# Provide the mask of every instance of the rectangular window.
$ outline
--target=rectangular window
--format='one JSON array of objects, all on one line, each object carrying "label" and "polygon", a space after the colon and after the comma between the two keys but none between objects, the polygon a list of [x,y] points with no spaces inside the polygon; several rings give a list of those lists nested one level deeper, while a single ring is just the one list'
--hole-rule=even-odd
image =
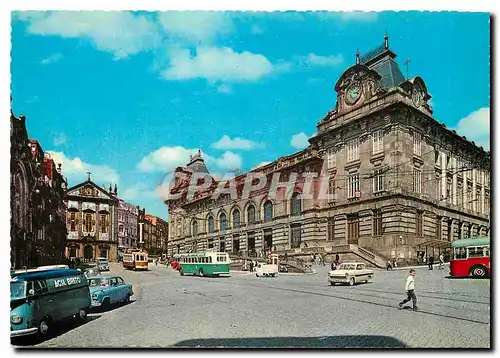
[{"label": "rectangular window", "polygon": [[384,170],[382,169],[375,169],[373,173],[373,189],[374,193],[376,193],[384,190],[385,189],[384,185],[385,177]]},{"label": "rectangular window", "polygon": [[331,177],[329,179],[329,183],[328,198],[329,202],[331,202],[335,200],[335,196],[336,184],[335,178]]},{"label": "rectangular window", "polygon": [[372,148],[373,154],[375,154],[383,152],[383,144],[384,146],[383,139],[383,130],[378,130],[374,132],[373,131],[372,144]]},{"label": "rectangular window", "polygon": [[416,193],[421,193],[421,185],[422,181],[421,180],[421,176],[422,172],[418,169],[414,169],[413,174],[413,191]]},{"label": "rectangular window", "polygon": [[76,217],[75,212],[71,212],[70,215],[70,231],[76,231]]},{"label": "rectangular window", "polygon": [[353,175],[349,175],[348,178],[348,198],[354,198],[359,190],[359,174],[355,174]]},{"label": "rectangular window", "polygon": [[336,167],[336,157],[334,149],[329,149],[327,152],[327,163],[328,169],[331,169]]},{"label": "rectangular window", "polygon": [[375,236],[379,236],[383,234],[382,217],[382,213],[380,209],[378,210],[374,210],[373,215],[373,235]]},{"label": "rectangular window", "polygon": [[422,237],[423,233],[423,213],[422,211],[418,211],[416,215],[416,236],[418,237]]},{"label": "rectangular window", "polygon": [[450,179],[448,179],[447,184],[447,201],[448,203],[452,203],[452,183]]},{"label": "rectangular window", "polygon": [[490,198],[489,193],[485,193],[484,200],[484,204],[486,213],[489,215],[490,215],[490,209],[491,211],[490,204]]},{"label": "rectangular window", "polygon": [[301,226],[293,226],[291,232],[292,235],[291,240],[291,248],[300,248],[301,242],[301,233],[302,231]]},{"label": "rectangular window", "polygon": [[422,144],[421,138],[421,134],[416,132],[415,132],[413,136],[413,140],[414,154],[420,156],[421,154],[421,142]]},{"label": "rectangular window", "polygon": [[484,256],[483,249],[482,247],[468,247],[468,258],[481,257],[483,257]]},{"label": "rectangular window", "polygon": [[335,238],[335,221],[334,217],[330,217],[329,219],[328,217],[328,239],[329,241],[333,241]]},{"label": "rectangular window", "polygon": [[441,216],[437,216],[436,219],[436,238],[437,240],[441,240],[442,238],[442,218]]},{"label": "rectangular window", "polygon": [[463,189],[462,185],[458,184],[457,185],[457,204],[459,207],[463,207]]},{"label": "rectangular window", "polygon": [[357,137],[356,139],[350,140],[347,144],[347,160],[348,162],[353,161],[359,159],[359,140]]}]

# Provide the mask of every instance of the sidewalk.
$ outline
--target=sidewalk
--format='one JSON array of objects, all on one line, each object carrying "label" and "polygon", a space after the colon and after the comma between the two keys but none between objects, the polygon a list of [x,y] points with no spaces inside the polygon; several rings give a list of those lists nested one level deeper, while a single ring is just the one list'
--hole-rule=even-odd
[{"label": "sidewalk", "polygon": [[[423,264],[421,265],[397,267],[392,269],[393,270],[406,270],[423,268],[428,269],[429,264]],[[436,267],[439,267],[439,263],[435,264],[434,263],[432,268],[440,270]],[[444,268],[449,267],[449,262],[443,264]],[[384,268],[377,268],[377,270],[387,271],[386,270],[388,269]]]}]

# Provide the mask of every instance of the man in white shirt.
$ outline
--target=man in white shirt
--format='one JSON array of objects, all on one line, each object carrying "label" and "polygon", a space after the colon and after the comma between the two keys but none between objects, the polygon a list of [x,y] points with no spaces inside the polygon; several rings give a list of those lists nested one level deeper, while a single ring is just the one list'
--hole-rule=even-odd
[{"label": "man in white shirt", "polygon": [[415,311],[419,310],[417,306],[416,305],[417,299],[415,293],[415,283],[414,276],[416,275],[416,271],[412,269],[411,269],[408,276],[406,281],[405,288],[407,294],[407,298],[398,304],[401,309],[405,303],[410,301],[411,300],[412,300],[413,306],[413,310]]}]

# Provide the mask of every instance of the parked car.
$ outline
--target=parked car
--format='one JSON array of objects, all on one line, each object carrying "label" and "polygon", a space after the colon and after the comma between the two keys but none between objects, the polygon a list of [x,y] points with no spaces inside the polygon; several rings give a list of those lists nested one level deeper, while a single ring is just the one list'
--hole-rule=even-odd
[{"label": "parked car", "polygon": [[133,288],[131,284],[126,284],[121,277],[114,275],[99,275],[88,278],[92,308],[101,307],[106,309],[115,304],[130,302],[131,297],[133,294]]},{"label": "parked car", "polygon": [[361,282],[367,282],[374,277],[374,271],[370,269],[367,269],[365,264],[360,262],[354,262],[350,263],[343,263],[338,266],[336,270],[329,271],[328,276],[328,282],[333,286],[337,283],[341,283],[348,284],[351,286]]},{"label": "parked car", "polygon": [[109,271],[109,263],[108,259],[104,258],[97,258],[96,262],[96,266],[99,270],[100,271]]},{"label": "parked car", "polygon": [[96,267],[90,267],[86,269],[84,273],[87,278],[95,276],[98,276],[100,273],[99,269],[96,265]]}]

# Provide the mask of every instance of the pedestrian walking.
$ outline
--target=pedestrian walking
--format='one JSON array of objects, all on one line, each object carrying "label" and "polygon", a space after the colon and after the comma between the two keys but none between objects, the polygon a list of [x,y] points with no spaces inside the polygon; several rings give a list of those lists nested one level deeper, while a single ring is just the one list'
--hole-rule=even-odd
[{"label": "pedestrian walking", "polygon": [[335,261],[332,261],[331,266],[331,270],[333,270],[331,271],[336,270],[337,267]]},{"label": "pedestrian walking", "polygon": [[429,270],[433,270],[433,267],[434,259],[432,255],[430,255],[428,259],[429,266]]},{"label": "pedestrian walking", "polygon": [[442,252],[439,256],[439,268],[441,271],[444,267],[444,255]]},{"label": "pedestrian walking", "polygon": [[253,261],[250,261],[249,265],[249,269],[251,273],[253,272],[253,268],[254,264],[253,266]]},{"label": "pedestrian walking", "polygon": [[417,298],[415,294],[415,283],[414,276],[416,275],[416,271],[413,269],[411,269],[407,278],[405,286],[405,290],[407,294],[407,298],[403,300],[403,301],[399,303],[399,307],[403,309],[403,305],[411,300],[413,305],[413,310],[416,311],[420,309],[417,306]]},{"label": "pedestrian walking", "polygon": [[386,268],[387,270],[391,270],[393,269],[391,260],[390,259],[387,261]]}]

